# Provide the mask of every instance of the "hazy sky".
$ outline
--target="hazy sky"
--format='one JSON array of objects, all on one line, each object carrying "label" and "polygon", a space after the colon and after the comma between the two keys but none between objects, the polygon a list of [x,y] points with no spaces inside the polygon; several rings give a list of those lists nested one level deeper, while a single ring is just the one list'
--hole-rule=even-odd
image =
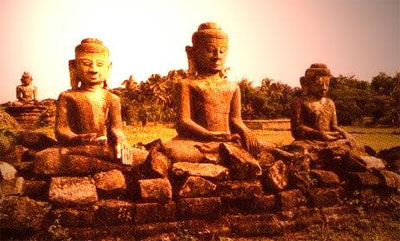
[{"label": "hazy sky", "polygon": [[74,58],[74,48],[83,38],[94,37],[101,39],[110,50],[113,64],[110,83],[111,87],[118,87],[131,73],[137,81],[146,80],[152,73],[166,74],[171,69],[187,69],[187,58],[184,49],[186,45],[191,45],[191,36],[201,22],[216,21],[229,36],[229,48],[227,66],[231,67],[230,77],[234,82],[246,76],[257,85],[264,76],[278,80],[297,87],[299,78],[310,64],[316,62],[326,63],[334,75],[356,75],[358,79],[368,80],[382,71],[392,75],[396,72],[400,72],[400,0],[214,0],[148,0],[144,1],[124,0],[0,0],[0,53],[1,88],[0,103],[15,99],[15,86],[19,84],[23,71],[30,71],[39,90],[39,99],[56,98],[60,92],[69,88],[68,60]]}]

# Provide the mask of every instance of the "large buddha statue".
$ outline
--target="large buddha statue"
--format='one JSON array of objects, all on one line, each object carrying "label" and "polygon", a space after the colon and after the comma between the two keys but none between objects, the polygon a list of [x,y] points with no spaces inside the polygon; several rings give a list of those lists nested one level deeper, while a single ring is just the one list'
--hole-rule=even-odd
[{"label": "large buddha statue", "polygon": [[327,97],[331,75],[330,71],[325,64],[318,64],[313,64],[305,71],[305,76],[300,79],[302,90],[302,96],[295,100],[292,111],[291,126],[292,136],[297,140],[326,141],[348,140],[353,144],[355,144],[354,140],[351,135],[341,128],[338,127],[335,105],[331,99]]},{"label": "large buddha statue", "polygon": [[198,31],[193,34],[192,39],[193,46],[187,46],[186,48],[189,64],[189,76],[178,83],[177,116],[177,122],[176,129],[179,135],[168,143],[165,144],[170,157],[176,161],[191,161],[193,162],[201,160],[205,154],[209,153],[216,149],[220,143],[231,143],[246,150],[256,158],[263,148],[271,149],[271,146],[260,144],[255,135],[244,125],[241,115],[241,99],[239,86],[235,83],[229,82],[226,75],[226,70],[224,65],[228,49],[228,37],[216,23],[203,23],[198,27]]},{"label": "large buddha statue", "polygon": [[13,102],[12,105],[15,106],[19,106],[36,104],[37,102],[37,89],[32,83],[33,79],[29,72],[24,72],[21,78],[21,85],[16,86],[16,93],[17,101]]},{"label": "large buddha statue", "polygon": [[[131,164],[134,154],[140,153],[141,150],[133,149],[126,144],[122,128],[121,111],[120,101],[118,97],[106,89],[106,82],[109,77],[109,72],[111,68],[111,63],[109,59],[109,51],[100,40],[89,38],[83,40],[75,49],[75,59],[69,62],[72,89],[59,94],[56,116],[55,134],[58,141],[62,146],[71,146],[70,151],[86,155],[104,153],[104,150],[110,149],[108,159],[112,160],[121,159],[124,164]],[[86,153],[84,148],[79,148],[86,145],[91,145],[90,151]],[[99,148],[99,152],[95,151]]]}]

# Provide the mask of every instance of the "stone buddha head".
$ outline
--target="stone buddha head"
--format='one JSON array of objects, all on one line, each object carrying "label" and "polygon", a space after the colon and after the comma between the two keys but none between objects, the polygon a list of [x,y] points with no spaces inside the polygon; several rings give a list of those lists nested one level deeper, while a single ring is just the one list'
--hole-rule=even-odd
[{"label": "stone buddha head", "polygon": [[225,70],[224,68],[228,47],[228,37],[216,23],[208,22],[209,23],[204,23],[199,26],[197,31],[192,36],[192,46],[186,46],[186,51],[188,56],[189,64],[189,74],[212,74],[221,73]]},{"label": "stone buddha head", "polygon": [[21,82],[23,86],[29,86],[32,82],[33,80],[31,75],[29,74],[31,73],[25,72],[24,72],[21,78]]},{"label": "stone buddha head", "polygon": [[326,96],[329,88],[329,85],[331,77],[331,73],[330,71],[325,64],[317,63],[310,65],[310,67],[305,72],[305,73],[304,77],[301,77],[300,80],[301,86],[306,95],[311,95],[317,98],[321,98]]},{"label": "stone buddha head", "polygon": [[107,47],[103,45],[102,41],[97,39],[91,38],[87,38],[82,40],[80,44],[75,48],[75,59],[69,61],[69,68],[70,72],[71,84],[72,89],[76,89],[79,87],[87,87],[102,84],[105,89],[107,86],[107,81],[109,77],[109,73],[111,68],[111,63],[109,59],[109,51]]}]

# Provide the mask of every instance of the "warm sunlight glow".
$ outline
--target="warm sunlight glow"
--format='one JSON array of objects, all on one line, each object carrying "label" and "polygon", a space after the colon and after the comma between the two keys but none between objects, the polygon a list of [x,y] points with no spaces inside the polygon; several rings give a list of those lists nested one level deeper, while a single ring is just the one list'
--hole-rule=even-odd
[{"label": "warm sunlight glow", "polygon": [[319,62],[327,63],[334,74],[355,75],[359,78],[369,80],[381,71],[392,74],[400,70],[400,2],[395,0],[391,1],[346,1],[342,0],[328,1],[306,0],[302,1],[226,0],[187,1],[173,0],[165,1],[81,0],[38,0],[32,1],[12,0],[1,1],[0,27],[1,59],[1,102],[15,100],[15,87],[24,71],[30,72],[39,91],[39,99],[56,98],[60,92],[69,88],[68,60],[74,58],[74,48],[83,38],[92,37],[99,38],[109,47],[113,64],[110,86],[117,87],[132,74],[137,81],[145,80],[153,73],[165,74],[171,69],[187,69],[186,45],[191,45],[191,36],[201,22],[212,21],[220,24],[229,37],[229,48],[227,64],[231,68],[230,77],[234,82],[246,77],[258,84],[262,78],[267,77],[279,80],[292,86],[298,85],[298,79],[310,63]]}]

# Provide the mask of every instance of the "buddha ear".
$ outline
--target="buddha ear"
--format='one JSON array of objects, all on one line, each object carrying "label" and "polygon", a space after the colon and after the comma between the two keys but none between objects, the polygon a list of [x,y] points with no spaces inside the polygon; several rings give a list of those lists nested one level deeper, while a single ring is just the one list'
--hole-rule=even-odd
[{"label": "buddha ear", "polygon": [[189,75],[197,74],[196,73],[197,71],[195,67],[194,60],[194,48],[190,46],[186,46],[185,48],[186,54],[187,52],[188,64],[188,71]]},{"label": "buddha ear", "polygon": [[107,73],[107,74],[104,80],[103,87],[104,89],[108,89],[108,81],[110,77],[110,73],[112,66],[112,62],[110,62],[108,66]]},{"label": "buddha ear", "polygon": [[77,89],[79,85],[79,81],[77,80],[76,71],[76,61],[74,60],[69,60],[69,64],[70,78],[70,83],[71,87],[73,90]]}]

